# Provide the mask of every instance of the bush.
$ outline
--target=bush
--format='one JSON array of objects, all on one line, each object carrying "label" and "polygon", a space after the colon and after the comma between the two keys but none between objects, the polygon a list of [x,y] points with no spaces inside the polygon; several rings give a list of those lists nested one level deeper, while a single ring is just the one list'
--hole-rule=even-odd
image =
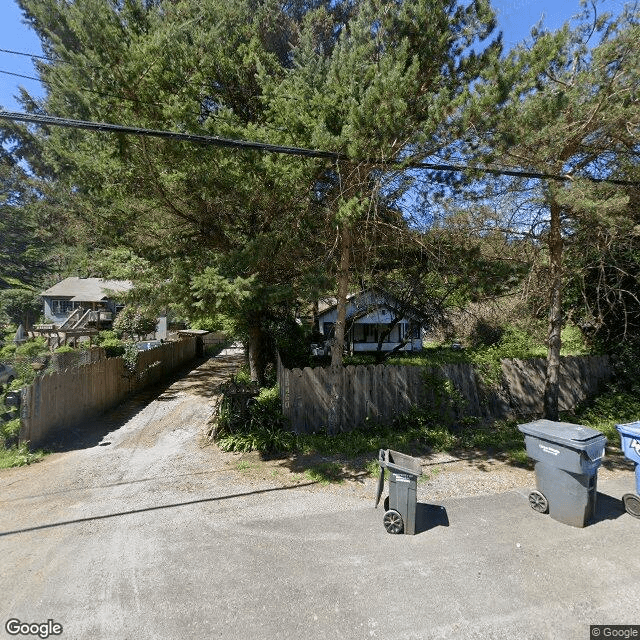
[{"label": "bush", "polygon": [[54,351],[56,353],[67,353],[74,352],[77,350],[67,345],[57,347]]},{"label": "bush", "polygon": [[99,332],[99,333],[95,340],[95,345],[104,348],[107,358],[119,357],[123,356],[125,352],[125,343],[119,339],[116,332],[111,330],[104,330]]},{"label": "bush", "polygon": [[33,452],[30,451],[26,442],[21,444],[7,448],[0,447],[0,469],[28,465],[41,460],[45,456],[44,452],[40,450]]},{"label": "bush", "polygon": [[619,390],[614,387],[610,387],[601,394],[577,408],[571,417],[573,421],[586,425],[600,431],[607,437],[609,446],[620,447],[620,437],[615,425],[628,423],[640,420],[640,398],[635,393]]},{"label": "bush", "polygon": [[136,338],[139,339],[143,336],[152,333],[156,330],[157,322],[157,318],[147,310],[127,305],[118,314],[113,324],[113,328],[117,332],[119,336],[124,336],[132,339]]},{"label": "bush", "polygon": [[125,352],[125,346],[123,342],[117,339],[107,340],[101,343],[100,345],[105,351],[107,357],[110,358],[120,357],[124,356]]},{"label": "bush", "polygon": [[40,355],[49,353],[46,344],[46,339],[40,337],[33,340],[29,340],[15,349],[15,358],[34,358]]},{"label": "bush", "polygon": [[232,401],[228,396],[223,399],[218,416],[218,423],[214,439],[220,448],[225,451],[238,451],[245,452],[255,450],[265,453],[284,453],[293,451],[296,447],[296,435],[286,429],[286,421],[281,411],[278,386],[261,389],[258,395],[250,399],[247,410],[232,409],[233,405]]},{"label": "bush", "polygon": [[5,445],[14,443],[17,439],[19,435],[20,427],[20,420],[21,419],[17,418],[0,425],[0,436],[1,444]]}]

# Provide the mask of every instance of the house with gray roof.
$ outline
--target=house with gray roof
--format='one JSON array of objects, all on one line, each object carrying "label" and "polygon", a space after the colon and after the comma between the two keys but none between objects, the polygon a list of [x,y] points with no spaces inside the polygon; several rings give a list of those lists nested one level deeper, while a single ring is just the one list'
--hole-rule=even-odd
[{"label": "house with gray roof", "polygon": [[88,312],[92,312],[94,318],[98,318],[99,322],[110,323],[121,306],[117,299],[119,294],[127,293],[132,287],[132,283],[128,281],[116,280],[107,280],[100,278],[90,278],[68,277],[41,293],[44,304],[44,314],[46,321],[59,325],[64,325],[72,314],[80,317]]}]

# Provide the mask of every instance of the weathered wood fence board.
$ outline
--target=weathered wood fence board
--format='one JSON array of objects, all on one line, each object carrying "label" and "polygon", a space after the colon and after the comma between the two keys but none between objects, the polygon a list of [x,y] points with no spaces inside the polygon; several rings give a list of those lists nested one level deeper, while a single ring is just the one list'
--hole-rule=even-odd
[{"label": "weathered wood fence board", "polygon": [[130,394],[158,383],[176,369],[194,358],[196,353],[196,338],[186,338],[179,341],[166,343],[158,348],[138,353],[136,372],[128,371],[122,358],[107,358],[75,368],[49,374],[38,377],[33,384],[23,389],[20,414],[21,420],[20,441],[29,441],[35,445],[53,432],[81,423],[119,404]]},{"label": "weathered wood fence board", "polygon": [[[343,390],[338,419],[340,430],[351,430],[368,419],[388,423],[397,415],[405,412],[413,406],[430,407],[439,412],[447,412],[458,418],[466,415],[488,420],[495,420],[514,415],[541,415],[546,363],[544,358],[528,360],[502,360],[502,386],[497,389],[485,389],[471,364],[450,364],[434,367],[373,365],[343,367],[338,387]],[[331,377],[329,368],[309,368],[288,370],[278,363],[278,376],[283,412],[296,432],[312,432],[326,429],[330,423],[331,393]],[[577,403],[596,393],[600,383],[611,376],[608,356],[562,357],[560,376],[560,410],[566,410],[575,407]],[[443,381],[449,381],[461,399],[462,403],[453,403],[443,390]]]}]

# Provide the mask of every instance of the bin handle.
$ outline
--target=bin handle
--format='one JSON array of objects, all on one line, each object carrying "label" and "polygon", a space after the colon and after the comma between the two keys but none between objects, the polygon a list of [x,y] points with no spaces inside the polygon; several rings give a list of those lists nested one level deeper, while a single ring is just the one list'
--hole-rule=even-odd
[{"label": "bin handle", "polygon": [[375,508],[377,508],[381,498],[384,486],[384,480],[385,470],[383,466],[381,466],[376,489],[376,497]]}]

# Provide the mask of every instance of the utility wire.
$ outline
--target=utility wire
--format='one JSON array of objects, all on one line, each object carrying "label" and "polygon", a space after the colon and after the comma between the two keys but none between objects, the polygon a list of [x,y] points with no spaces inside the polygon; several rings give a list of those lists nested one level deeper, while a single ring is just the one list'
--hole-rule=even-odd
[{"label": "utility wire", "polygon": [[97,123],[49,116],[0,111],[0,118],[9,120],[29,122],[39,124],[72,128],[153,137],[231,148],[236,148],[263,151],[267,152],[337,160],[346,160],[347,156],[337,153],[293,147],[288,147],[264,143],[230,139],[213,136],[207,136],[135,127],[105,123]]},{"label": "utility wire", "polygon": [[7,75],[9,75],[26,79],[42,82],[40,79],[35,77],[17,73],[3,70],[0,70],[0,73]]},{"label": "utility wire", "polygon": [[8,49],[0,48],[0,52],[32,58],[37,58],[49,61],[55,61],[54,59],[46,56],[17,51]]},{"label": "utility wire", "polygon": [[[230,148],[253,150],[306,157],[330,159],[334,161],[347,161],[351,159],[346,155],[334,152],[276,145],[265,143],[167,131],[128,126],[108,123],[99,123],[51,116],[0,111],[0,119],[71,128],[160,138]],[[367,160],[371,164],[400,169],[421,169],[461,173],[472,171],[486,174],[560,181],[565,182],[570,181],[577,177],[583,177],[593,182],[609,183],[626,186],[640,186],[638,182],[605,178],[596,178],[589,176],[558,175],[512,169],[505,169],[425,162],[409,163],[394,160],[390,161]]]},{"label": "utility wire", "polygon": [[[558,181],[568,181],[574,178],[568,175],[562,176],[533,172],[524,172],[520,170],[514,170],[499,168],[489,168],[471,167],[464,165],[434,164],[423,163],[415,163],[406,166],[410,168],[434,170],[436,171],[461,172],[472,170],[478,171],[492,175],[500,175],[538,179],[544,179]],[[166,103],[152,102],[131,98],[87,88],[80,88],[80,91],[91,93],[105,97],[115,98],[125,101],[154,106],[166,106]],[[27,53],[8,49],[0,48],[0,52],[27,57],[40,59],[56,63],[56,59],[47,56]],[[632,186],[639,183],[609,179],[601,179],[585,176],[589,180],[595,182],[606,182],[614,184]],[[45,80],[31,76],[0,70],[0,73],[35,81],[50,85],[51,83]],[[347,158],[344,156],[340,157],[336,154],[336,160]],[[375,164],[387,164],[387,162],[376,161]],[[199,85],[203,88],[208,88],[207,85]],[[329,157],[323,155],[317,157]],[[142,135],[152,135],[150,134],[138,134]],[[394,160],[393,164],[398,164]],[[207,115],[216,115],[212,113]]]}]

